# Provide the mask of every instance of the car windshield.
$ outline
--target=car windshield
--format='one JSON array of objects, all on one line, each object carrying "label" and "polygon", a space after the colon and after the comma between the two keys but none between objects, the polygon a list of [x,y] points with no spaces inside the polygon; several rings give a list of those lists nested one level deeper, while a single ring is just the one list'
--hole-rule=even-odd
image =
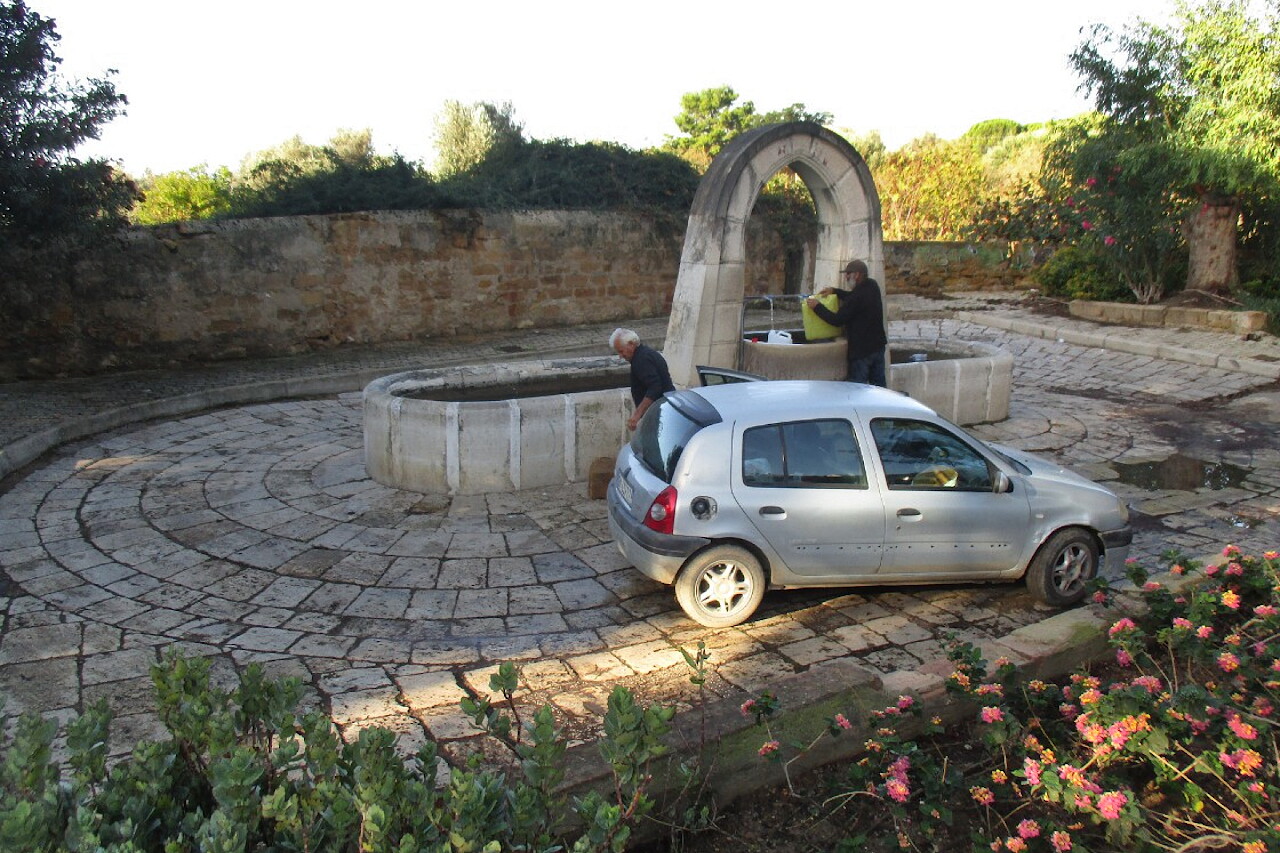
[{"label": "car windshield", "polygon": [[702,428],[701,424],[684,414],[666,398],[644,415],[630,443],[631,449],[644,466],[665,482],[670,483],[681,454],[692,436]]}]

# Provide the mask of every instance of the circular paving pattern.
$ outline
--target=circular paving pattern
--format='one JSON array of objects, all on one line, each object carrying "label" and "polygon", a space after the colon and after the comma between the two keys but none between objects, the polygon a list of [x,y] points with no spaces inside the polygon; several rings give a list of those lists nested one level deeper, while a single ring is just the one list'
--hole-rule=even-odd
[{"label": "circular paving pattern", "polygon": [[[612,685],[628,683],[660,699],[688,686],[680,650],[704,641],[713,654],[710,689],[725,697],[753,693],[782,675],[850,661],[874,673],[915,672],[942,656],[947,633],[983,642],[1045,617],[1020,585],[772,592],[754,619],[732,630],[703,630],[680,614],[670,590],[646,579],[626,563],[609,538],[604,502],[587,499],[584,485],[450,498],[399,491],[374,483],[364,472],[359,394],[332,399],[243,406],[130,427],[64,447],[17,478],[0,497],[0,569],[7,618],[0,653],[0,686],[12,711],[76,709],[99,694],[141,718],[148,712],[146,666],[170,643],[228,661],[229,669],[257,660],[302,677],[341,725],[375,722],[439,739],[472,735],[456,709],[460,689],[484,692],[488,673],[499,660],[523,661],[532,689],[570,717],[593,718]],[[1257,411],[1204,405],[1270,386],[1255,377],[1034,339],[949,320],[895,323],[897,337],[991,340],[1016,356],[1011,418],[973,429],[981,436],[1045,455],[1096,479],[1109,480],[1136,509],[1135,554],[1145,559],[1173,546],[1195,554],[1233,540],[1245,548],[1276,547],[1271,528],[1280,516],[1280,439]],[[1226,489],[1151,490],[1118,483],[1115,462],[1141,462],[1191,450],[1247,469],[1248,477]]]}]

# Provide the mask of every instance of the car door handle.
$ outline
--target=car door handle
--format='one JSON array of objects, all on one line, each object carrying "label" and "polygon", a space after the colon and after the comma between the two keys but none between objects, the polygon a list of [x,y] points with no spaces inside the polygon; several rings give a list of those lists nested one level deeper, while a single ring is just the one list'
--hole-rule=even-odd
[{"label": "car door handle", "polygon": [[897,511],[897,516],[905,518],[921,516],[921,512],[917,509],[913,508],[902,508]]},{"label": "car door handle", "polygon": [[785,516],[785,509],[779,506],[767,505],[760,508],[758,513],[762,516]]}]

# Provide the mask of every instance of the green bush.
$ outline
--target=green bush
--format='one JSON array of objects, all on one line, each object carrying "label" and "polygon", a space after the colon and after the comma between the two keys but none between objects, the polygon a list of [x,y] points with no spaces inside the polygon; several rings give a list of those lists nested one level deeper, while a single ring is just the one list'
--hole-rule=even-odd
[{"label": "green bush", "polygon": [[481,163],[440,183],[440,190],[446,201],[440,206],[473,208],[627,210],[672,211],[686,216],[699,182],[694,168],[673,154],[658,151],[640,152],[613,143],[574,143],[563,140],[518,142],[496,147]]},{"label": "green bush", "polygon": [[235,189],[227,217],[254,217],[331,214],[371,210],[400,210],[427,209],[440,206],[439,192],[429,177],[398,156],[367,164],[351,164],[326,149],[330,162],[327,168],[307,170],[295,163],[282,160],[270,160],[256,166],[242,185]]},{"label": "green bush", "polygon": [[1068,299],[1133,302],[1133,294],[1118,278],[1105,257],[1082,248],[1069,246],[1058,250],[1033,273],[1034,280],[1042,286],[1046,295]]},{"label": "green bush", "polygon": [[[395,734],[383,728],[363,729],[355,742],[343,744],[326,713],[298,713],[303,688],[297,679],[267,680],[258,664],[247,668],[234,692],[211,687],[208,660],[172,654],[151,669],[161,718],[171,736],[167,741],[139,743],[128,758],[108,769],[107,750],[110,716],[104,699],[67,726],[68,765],[65,773],[52,756],[56,722],[25,714],[12,730],[0,767],[0,850],[177,853],[181,851],[360,851],[366,853],[541,851],[621,851],[632,825],[650,810],[648,765],[666,750],[661,743],[674,713],[670,708],[638,706],[628,691],[617,687],[609,698],[601,750],[615,777],[609,797],[594,791],[568,807],[558,787],[563,778],[565,744],[548,708],[540,708],[527,723],[485,700],[464,699],[462,705],[479,727],[509,750],[519,771],[510,776],[482,766],[478,755],[464,768],[452,768],[446,786],[436,787],[438,759],[435,743],[427,743],[408,765],[395,751]],[[504,663],[489,684],[513,710],[519,671]],[[569,814],[576,818],[577,831],[569,829]]]}]

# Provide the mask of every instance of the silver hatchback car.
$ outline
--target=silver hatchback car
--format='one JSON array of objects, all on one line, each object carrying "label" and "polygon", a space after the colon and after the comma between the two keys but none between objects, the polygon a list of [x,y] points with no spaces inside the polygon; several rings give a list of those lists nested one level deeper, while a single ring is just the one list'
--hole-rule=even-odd
[{"label": "silver hatchback car", "polygon": [[768,588],[1014,581],[1025,576],[1030,592],[1052,606],[1069,606],[1081,601],[1101,567],[1110,577],[1120,572],[1132,538],[1126,505],[1111,491],[1036,456],[982,442],[909,397],[886,389],[846,382],[769,381],[724,384],[670,393],[647,412],[629,444],[620,449],[608,493],[610,528],[621,552],[645,575],[673,587],[680,606],[693,620],[710,627],[734,626],[751,617]]}]

